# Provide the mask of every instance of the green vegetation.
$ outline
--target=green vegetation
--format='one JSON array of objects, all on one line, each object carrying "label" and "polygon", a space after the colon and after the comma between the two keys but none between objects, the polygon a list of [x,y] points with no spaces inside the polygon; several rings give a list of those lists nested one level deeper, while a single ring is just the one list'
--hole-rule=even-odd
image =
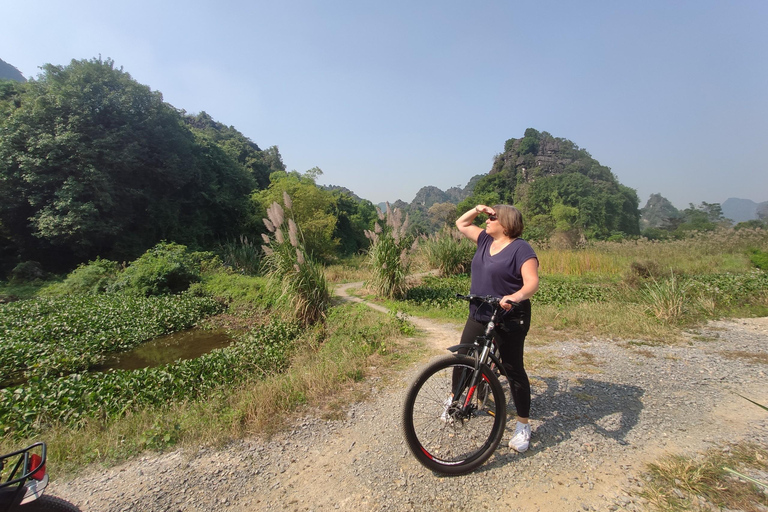
[{"label": "green vegetation", "polygon": [[[680,240],[661,242],[642,240],[618,242],[593,242],[581,249],[556,249],[544,244],[534,244],[540,263],[541,287],[533,299],[535,320],[530,337],[548,339],[555,333],[566,330],[575,335],[604,335],[657,342],[672,339],[680,329],[711,317],[768,314],[768,273],[753,269],[748,256],[754,247],[768,248],[768,232],[761,230],[721,230]],[[463,321],[466,316],[466,303],[454,297],[456,293],[467,293],[470,285],[469,275],[443,277],[423,277],[420,284],[410,288],[396,307],[415,314]]]},{"label": "green vegetation", "polygon": [[[289,195],[283,192],[284,209],[276,202],[268,209],[264,239],[264,277],[248,277],[226,267],[213,254],[190,251],[183,245],[161,242],[127,265],[98,258],[74,270],[63,280],[44,287],[37,298],[0,305],[0,341],[3,345],[0,380],[8,386],[0,390],[0,421],[7,443],[44,431],[60,437],[82,439],[82,431],[106,441],[108,433],[169,408],[178,411],[178,421],[170,424],[166,415],[156,418],[125,446],[156,449],[196,436],[180,426],[210,398],[237,393],[227,406],[240,418],[237,428],[272,428],[284,421],[283,414],[345,381],[357,381],[365,375],[367,358],[386,356],[396,361],[397,357],[388,353],[392,338],[410,328],[396,317],[382,321],[338,305],[330,311],[330,295],[323,268],[306,254],[302,229],[294,220],[294,206]],[[109,353],[126,350],[161,334],[177,331],[202,322],[228,327],[236,341],[228,347],[215,350],[199,358],[133,371],[88,372]],[[28,263],[17,269],[18,278],[43,279],[39,266]],[[277,404],[264,403],[264,397],[279,398]],[[220,426],[230,413],[212,423]],[[265,382],[272,382],[279,389],[267,389]],[[297,370],[291,370],[291,361],[299,361]]]},{"label": "green vegetation", "polygon": [[107,291],[120,292],[131,295],[151,296],[180,293],[188,289],[191,284],[200,280],[203,262],[212,259],[212,254],[189,252],[185,246],[177,244],[162,242],[143,254],[128,267],[117,275],[115,281],[107,287]]},{"label": "green vegetation", "polygon": [[[310,259],[303,251],[300,225],[291,223],[295,201],[286,195],[267,210],[269,249],[285,258],[274,262],[273,276],[249,276],[222,266],[216,258],[164,243],[115,273],[115,263],[99,259],[81,267],[44,293],[50,296],[0,306],[3,322],[11,322],[1,339],[26,333],[27,341],[13,342],[19,361],[32,361],[31,365],[16,364],[15,376],[27,371],[30,381],[0,391],[0,419],[8,445],[44,429],[61,451],[52,455],[54,464],[121,458],[143,449],[160,449],[174,444],[219,442],[251,431],[274,431],[302,404],[320,404],[332,416],[345,400],[337,395],[341,382],[352,388],[372,370],[374,359],[394,365],[409,352],[402,347],[393,348],[402,334],[411,332],[407,324],[393,316],[383,316],[360,306],[326,304],[321,322],[301,321],[301,309],[282,315],[279,296],[293,293],[277,276],[288,275]],[[542,285],[535,297],[535,321],[529,338],[536,344],[568,336],[608,336],[637,343],[655,343],[679,339],[680,330],[708,318],[730,315],[765,314],[768,310],[768,275],[750,263],[750,250],[768,251],[768,236],[761,230],[721,230],[668,243],[647,241],[593,242],[581,249],[558,249],[542,244],[536,246],[542,266]],[[132,345],[161,331],[181,328],[164,322],[202,323],[228,326],[237,342],[199,358],[132,372],[84,373],[105,351]],[[468,274],[440,276],[426,276],[417,285],[403,286],[403,296],[392,305],[403,311],[463,321],[467,306],[454,295],[469,290]],[[189,263],[194,278],[184,280],[190,286],[183,294],[147,295],[143,292],[91,293],[95,289],[111,290],[124,274],[142,276],[137,282],[161,282],[175,260]],[[317,270],[332,275],[334,283],[355,280],[371,274],[369,255]],[[435,250],[429,267],[446,267],[462,249]],[[391,219],[379,233],[403,233],[404,225],[391,210]],[[668,293],[674,314],[658,306],[664,302],[651,292]],[[46,342],[54,333],[62,333],[58,349]],[[410,245],[401,235],[398,259]],[[153,271],[129,273],[133,265]],[[13,355],[1,367],[14,369]],[[461,244],[453,236],[438,243]],[[430,240],[423,240],[420,255],[427,251]]]},{"label": "green vegetation", "polygon": [[[334,417],[343,405],[364,395],[364,389],[356,384],[380,366],[386,367],[408,361],[415,344],[398,342],[402,334],[413,335],[407,323],[393,315],[381,315],[362,305],[340,305],[331,309],[324,323],[308,329],[280,322],[264,325],[243,334],[238,342],[225,349],[216,350],[200,358],[133,372],[118,371],[92,375],[80,374],[48,383],[38,382],[9,399],[18,403],[1,419],[4,426],[11,419],[32,432],[44,426],[51,464],[76,468],[87,461],[117,461],[147,449],[158,450],[178,443],[195,445],[224,442],[255,431],[272,432],[290,420],[297,408],[308,403],[321,406],[329,417]],[[15,431],[13,437],[6,436],[0,447],[17,446],[21,432]],[[35,408],[38,416],[24,412]],[[2,392],[3,407],[8,393]]]},{"label": "green vegetation", "polygon": [[112,287],[116,280],[120,267],[118,263],[110,260],[102,259],[97,257],[96,260],[80,265],[65,278],[63,282],[51,284],[42,289],[40,294],[47,296],[61,296],[71,294],[97,294],[106,292],[108,288]]},{"label": "green vegetation", "polygon": [[[220,442],[255,431],[273,432],[304,404],[322,407],[331,418],[348,399],[364,394],[358,381],[407,359],[418,347],[398,340],[414,333],[406,321],[358,306],[332,304],[328,283],[366,281],[369,291],[403,311],[463,321],[467,308],[454,294],[470,290],[468,272],[475,246],[449,228],[457,214],[477,204],[515,203],[523,212],[541,264],[542,287],[535,297],[534,343],[565,336],[606,336],[638,343],[678,340],[680,330],[712,317],[768,314],[768,238],[763,211],[759,221],[728,228],[718,204],[700,203],[678,213],[658,197],[641,239],[637,196],[585,150],[566,140],[529,128],[521,139],[508,139],[490,174],[473,178],[465,191],[444,192],[426,186],[408,209],[387,207],[386,215],[341,187],[318,187],[321,170],[287,171],[276,146],[263,150],[237,130],[216,121],[204,112],[191,116],[164,102],[160,93],[142,85],[108,59],[72,60],[68,66],[46,65],[36,81],[0,84],[0,277],[0,347],[0,427],[2,448],[45,433],[53,464],[77,464],[93,460],[111,460],[180,443]],[[134,371],[88,372],[109,354],[129,349],[151,338],[192,326],[212,326],[227,329],[236,342],[195,359]],[[414,285],[406,279],[414,268],[440,271]]]},{"label": "green vegetation", "polygon": [[215,350],[199,358],[141,370],[77,373],[58,378],[34,378],[20,387],[0,389],[0,424],[4,425],[5,433],[21,436],[40,431],[55,423],[75,427],[92,418],[115,418],[136,407],[161,406],[165,403],[200,398],[210,391],[225,384],[235,384],[249,378],[268,375],[285,369],[290,351],[299,332],[297,325],[274,322],[250,332],[236,343],[224,349]]},{"label": "green vegetation", "polygon": [[111,294],[71,296],[58,298],[41,298],[0,305],[0,338],[2,342],[0,353],[0,382],[21,378],[55,376],[84,370],[102,362],[104,354],[127,350],[151,338],[190,327],[202,318],[222,311],[221,305],[210,298],[182,295],[145,298]]},{"label": "green vegetation", "polygon": [[366,231],[366,235],[371,241],[371,246],[368,252],[368,263],[371,269],[371,277],[367,285],[378,294],[388,298],[400,297],[406,290],[406,279],[409,273],[410,266],[409,251],[412,241],[406,236],[409,220],[407,215],[403,220],[401,210],[391,208],[388,203],[386,214],[380,214],[379,219],[386,222],[383,227],[376,223],[373,231]]},{"label": "green vegetation", "polygon": [[768,252],[753,248],[748,251],[749,258],[753,265],[759,269],[764,271],[768,271]]},{"label": "green vegetation", "polygon": [[302,174],[286,170],[276,146],[263,150],[237,130],[216,121],[204,112],[190,116],[163,101],[161,94],[138,82],[110,59],[73,60],[68,66],[45,65],[38,79],[24,83],[4,82],[0,94],[0,278],[19,265],[36,265],[45,272],[65,273],[82,264],[100,258],[120,262],[132,260],[163,240],[199,249],[218,250],[228,264],[254,274],[259,267],[258,249],[248,245],[265,231],[260,221],[268,207],[286,191],[296,200],[295,221],[302,224],[307,252],[320,261],[331,261],[339,255],[353,255],[369,246],[362,230],[372,228],[377,213],[371,202],[357,199],[342,190],[327,190],[317,186],[314,180],[323,172],[316,168]]},{"label": "green vegetation", "polygon": [[98,59],[73,61],[67,66],[45,65],[38,80],[15,84],[0,100],[0,236],[0,255],[12,250],[20,261],[35,260],[56,271],[71,269],[78,263],[99,257],[120,261],[134,258],[162,239],[211,247],[218,238],[239,235],[249,215],[248,195],[260,179],[251,168],[241,164],[216,142],[187,124],[179,111],[163,101],[162,95],[135,81],[110,60]]},{"label": "green vegetation", "polygon": [[332,194],[317,187],[315,183],[316,176],[322,173],[318,168],[303,175],[282,172],[273,174],[270,178],[270,185],[268,189],[260,191],[253,195],[259,212],[268,212],[274,204],[282,202],[285,194],[295,199],[296,206],[291,208],[292,220],[302,226],[302,243],[306,251],[315,258],[324,259],[331,259],[335,254],[339,241],[332,238],[337,219],[333,213],[335,204]]},{"label": "green vegetation", "polygon": [[[274,238],[264,234],[265,244],[263,248],[266,254],[264,261],[265,271],[272,292],[276,297],[277,305],[292,318],[306,325],[312,324],[322,319],[330,303],[330,294],[323,268],[307,254],[304,243],[304,236],[294,219],[293,203],[288,194],[283,193],[284,210],[277,202],[273,202],[267,212],[268,218],[263,221]],[[283,233],[287,228],[287,236]]]},{"label": "green vegetation", "polygon": [[444,276],[454,275],[469,272],[472,260],[477,247],[473,242],[465,237],[453,227],[445,227],[439,232],[426,238],[420,245],[419,250],[423,253],[429,267],[439,270],[440,274]]}]

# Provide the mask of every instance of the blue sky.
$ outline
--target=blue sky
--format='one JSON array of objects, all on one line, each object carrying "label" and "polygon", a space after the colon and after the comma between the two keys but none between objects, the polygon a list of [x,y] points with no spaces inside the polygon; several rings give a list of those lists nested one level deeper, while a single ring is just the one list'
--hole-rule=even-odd
[{"label": "blue sky", "polygon": [[610,1],[400,1],[374,2],[338,0],[276,2],[220,0],[213,2],[152,1],[28,0],[4,4],[0,56],[30,78],[46,63],[67,65],[71,59],[111,58],[138,81],[162,92],[166,101],[193,114],[205,110],[218,121],[235,127],[263,148],[277,145],[289,170],[323,169],[318,183],[345,186],[372,202],[410,200],[422,186],[464,186],[473,175],[486,173],[507,139],[521,137],[528,126],[571,140],[613,171],[621,183],[637,190],[642,207],[651,193],[660,193],[682,209],[690,203],[721,202],[730,197],[768,201],[768,1]]}]

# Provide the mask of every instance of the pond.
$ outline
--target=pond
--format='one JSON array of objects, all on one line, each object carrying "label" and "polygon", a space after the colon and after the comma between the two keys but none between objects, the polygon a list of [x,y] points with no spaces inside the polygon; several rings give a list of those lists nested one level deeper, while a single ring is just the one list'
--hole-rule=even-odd
[{"label": "pond", "polygon": [[226,332],[222,331],[193,328],[152,339],[129,351],[107,355],[105,361],[100,365],[93,367],[90,371],[104,371],[110,369],[135,370],[150,367],[159,366],[179,360],[195,359],[215,349],[228,346],[233,340]]}]

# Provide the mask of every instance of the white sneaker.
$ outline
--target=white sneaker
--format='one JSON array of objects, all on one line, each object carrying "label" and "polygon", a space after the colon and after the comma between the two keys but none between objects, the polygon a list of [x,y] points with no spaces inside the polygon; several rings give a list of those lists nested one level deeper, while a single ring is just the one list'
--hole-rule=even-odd
[{"label": "white sneaker", "polygon": [[453,421],[453,418],[449,415],[449,411],[450,407],[453,403],[453,397],[448,397],[444,403],[444,408],[442,413],[439,419],[444,422],[448,423]]},{"label": "white sneaker", "polygon": [[509,443],[509,447],[520,453],[525,452],[529,447],[531,435],[531,430],[530,425],[519,422],[517,422],[515,432]]}]

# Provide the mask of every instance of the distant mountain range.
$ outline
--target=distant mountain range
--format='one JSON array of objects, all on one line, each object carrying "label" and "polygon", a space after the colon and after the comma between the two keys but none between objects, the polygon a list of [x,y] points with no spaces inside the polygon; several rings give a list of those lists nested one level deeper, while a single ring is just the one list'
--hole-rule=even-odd
[{"label": "distant mountain range", "polygon": [[10,64],[0,59],[0,79],[14,80],[20,82],[25,82],[26,80],[19,70]]},{"label": "distant mountain range", "polygon": [[749,199],[729,198],[721,204],[721,206],[724,217],[732,220],[737,223],[757,219],[758,217],[757,213],[760,208],[768,208],[768,201],[757,203]]}]

